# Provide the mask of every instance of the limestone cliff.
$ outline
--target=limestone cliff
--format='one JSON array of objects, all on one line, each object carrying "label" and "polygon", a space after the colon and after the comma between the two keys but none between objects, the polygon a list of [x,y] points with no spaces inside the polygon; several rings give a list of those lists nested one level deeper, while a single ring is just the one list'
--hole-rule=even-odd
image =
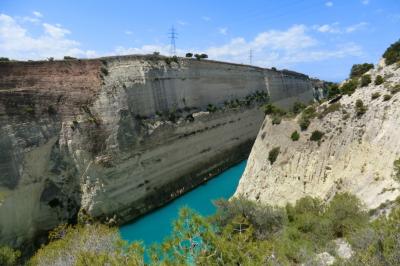
[{"label": "limestone cliff", "polygon": [[[284,205],[288,202],[294,202],[298,199],[307,195],[328,199],[338,192],[347,191],[356,195],[365,203],[368,208],[373,209],[390,202],[400,195],[400,187],[394,176],[394,161],[400,157],[400,108],[399,104],[400,96],[400,70],[396,65],[386,66],[381,62],[375,69],[369,71],[372,81],[369,85],[359,88],[350,96],[346,95],[342,97],[322,104],[316,108],[316,114],[306,131],[301,131],[298,123],[301,115],[293,119],[283,119],[279,125],[272,125],[270,116],[266,117],[251,152],[246,168],[236,192],[235,196],[242,195],[250,199],[266,203]],[[275,162],[271,163],[269,159],[269,153],[274,147],[279,147],[279,153]],[[384,78],[384,83],[379,85],[373,84],[379,74]],[[294,131],[298,131],[300,137],[298,141],[292,141],[291,136]],[[324,135],[318,142],[318,132],[311,138],[313,131],[318,131]]]},{"label": "limestone cliff", "polygon": [[86,60],[75,60],[44,62],[0,62],[0,242],[17,246],[30,241],[60,223],[76,220],[78,212],[103,220],[113,217],[121,224],[167,202],[247,157],[264,117],[260,105],[269,100],[283,107],[290,107],[294,101],[310,102],[313,98],[313,90],[308,76],[288,71],[278,71],[242,65],[186,59],[173,60],[162,56],[126,56]]}]

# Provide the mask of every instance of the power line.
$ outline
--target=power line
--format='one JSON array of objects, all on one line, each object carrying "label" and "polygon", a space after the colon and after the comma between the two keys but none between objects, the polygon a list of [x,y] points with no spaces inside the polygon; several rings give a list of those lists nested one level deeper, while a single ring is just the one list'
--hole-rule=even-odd
[{"label": "power line", "polygon": [[175,40],[179,37],[177,37],[178,34],[175,29],[174,26],[172,26],[169,33],[168,32],[169,36],[169,37],[171,41],[170,42],[170,55],[174,55],[175,57],[176,53],[176,44]]}]

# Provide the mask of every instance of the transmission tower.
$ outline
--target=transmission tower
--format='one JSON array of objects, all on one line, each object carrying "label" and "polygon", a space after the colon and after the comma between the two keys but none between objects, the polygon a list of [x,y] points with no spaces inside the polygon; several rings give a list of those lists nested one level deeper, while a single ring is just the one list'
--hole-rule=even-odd
[{"label": "transmission tower", "polygon": [[249,51],[249,64],[252,65],[253,57],[253,51],[251,48]]},{"label": "transmission tower", "polygon": [[178,35],[174,27],[172,26],[169,33],[168,32],[169,36],[169,37],[171,41],[170,42],[170,55],[174,55],[175,57],[176,53],[176,44],[175,40],[177,39],[177,35]]}]

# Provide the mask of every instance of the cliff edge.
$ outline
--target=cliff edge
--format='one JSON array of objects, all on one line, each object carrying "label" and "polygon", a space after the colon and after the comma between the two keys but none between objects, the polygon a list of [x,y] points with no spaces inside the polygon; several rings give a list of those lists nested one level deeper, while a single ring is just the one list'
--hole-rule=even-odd
[{"label": "cliff edge", "polygon": [[[380,64],[360,78],[345,82],[341,88],[347,88],[359,84],[357,89],[350,95],[339,96],[318,106],[310,106],[301,114],[294,118],[283,119],[280,124],[273,123],[271,116],[266,116],[248,160],[247,165],[236,192],[235,196],[241,195],[247,198],[265,203],[284,205],[288,202],[292,203],[307,195],[328,200],[338,192],[347,191],[359,197],[369,209],[383,207],[400,196],[400,185],[398,177],[398,160],[400,156],[400,108],[399,104],[400,96],[400,70],[397,64],[386,66],[382,60]],[[310,123],[307,129],[302,131],[299,124],[306,128],[305,117],[309,119]]]}]

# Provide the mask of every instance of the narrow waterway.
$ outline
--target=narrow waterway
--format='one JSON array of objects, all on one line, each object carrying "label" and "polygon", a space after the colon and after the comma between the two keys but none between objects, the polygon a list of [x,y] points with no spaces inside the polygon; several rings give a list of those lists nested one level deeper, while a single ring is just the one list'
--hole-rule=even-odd
[{"label": "narrow waterway", "polygon": [[121,227],[120,232],[123,239],[130,241],[142,241],[147,248],[154,242],[161,242],[165,237],[169,235],[172,229],[172,223],[178,216],[179,209],[185,206],[189,207],[195,210],[199,213],[206,216],[215,213],[215,208],[212,202],[213,200],[223,198],[228,199],[233,195],[237,187],[240,178],[246,166],[246,160],[228,169],[209,181],[160,208],[132,222]]}]

